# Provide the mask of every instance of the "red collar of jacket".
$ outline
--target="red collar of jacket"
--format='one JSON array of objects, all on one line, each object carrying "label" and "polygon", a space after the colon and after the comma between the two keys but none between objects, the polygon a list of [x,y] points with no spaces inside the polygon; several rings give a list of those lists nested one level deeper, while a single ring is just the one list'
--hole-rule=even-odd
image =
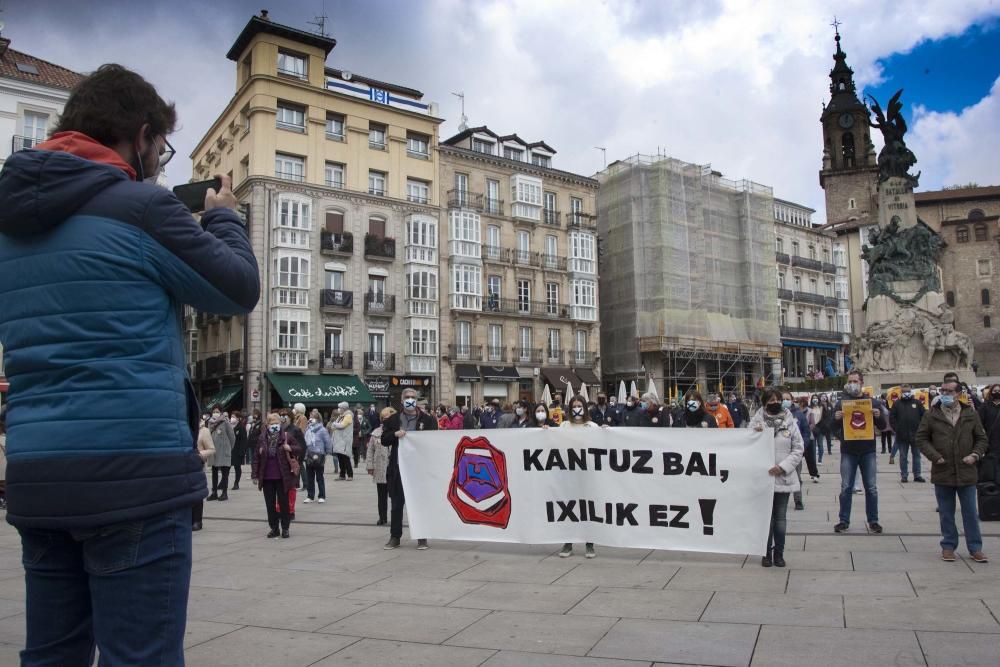
[{"label": "red collar of jacket", "polygon": [[120,169],[126,173],[132,181],[136,179],[136,172],[117,152],[80,132],[68,131],[56,133],[48,140],[36,145],[35,148],[42,150],[66,152],[86,160],[109,165]]}]

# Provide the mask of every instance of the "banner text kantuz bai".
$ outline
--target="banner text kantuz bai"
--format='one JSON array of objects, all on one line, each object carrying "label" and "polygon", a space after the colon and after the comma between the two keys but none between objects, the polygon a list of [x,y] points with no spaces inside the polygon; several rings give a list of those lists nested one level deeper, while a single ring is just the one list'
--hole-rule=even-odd
[{"label": "banner text kantuz bai", "polygon": [[[717,477],[722,484],[728,479],[729,470],[718,470],[717,454],[711,453],[706,456],[696,451],[690,453],[686,460],[682,453],[665,451],[656,456],[652,450],[639,450],[591,447],[565,450],[537,448],[522,450],[524,472],[560,470],[565,471],[609,470],[624,473],[673,476],[680,475]],[[670,504],[649,504],[646,512],[635,515],[640,506],[636,503],[595,501],[590,499],[546,500],[546,515],[548,522],[587,522],[637,526],[641,520],[647,520],[650,526],[688,529],[691,525],[686,519],[690,509],[688,505]],[[716,499],[698,499],[704,534],[713,535],[713,519]]]}]

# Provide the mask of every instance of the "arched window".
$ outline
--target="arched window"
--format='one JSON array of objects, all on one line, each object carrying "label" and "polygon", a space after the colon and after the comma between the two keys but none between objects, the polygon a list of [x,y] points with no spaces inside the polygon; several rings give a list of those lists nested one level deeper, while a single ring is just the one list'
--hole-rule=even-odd
[{"label": "arched window", "polygon": [[949,307],[954,307],[956,302],[955,297],[955,293],[952,291],[946,291],[946,302]]},{"label": "arched window", "polygon": [[983,317],[983,324],[984,328],[991,328],[991,318],[988,314]]},{"label": "arched window", "polygon": [[850,132],[845,132],[842,136],[842,148],[843,166],[848,167],[855,167],[855,144],[853,134]]},{"label": "arched window", "polygon": [[845,91],[846,89],[846,83],[845,79],[842,78],[838,80],[838,82],[837,87],[838,91]]},{"label": "arched window", "polygon": [[985,216],[984,212],[980,209],[972,209],[967,216],[969,220],[975,220],[984,218]]},{"label": "arched window", "polygon": [[956,229],[956,241],[959,243],[965,243],[969,241],[969,229],[965,226],[961,226]]},{"label": "arched window", "polygon": [[985,306],[990,305],[990,290],[985,288],[981,290],[981,304]]},{"label": "arched window", "polygon": [[974,227],[974,237],[976,241],[987,241],[987,228],[985,224],[976,224]]}]

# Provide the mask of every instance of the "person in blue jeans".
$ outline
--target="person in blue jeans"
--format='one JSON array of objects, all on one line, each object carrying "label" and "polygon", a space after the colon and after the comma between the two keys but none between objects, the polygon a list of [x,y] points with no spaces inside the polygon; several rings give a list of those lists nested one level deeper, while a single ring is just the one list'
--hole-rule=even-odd
[{"label": "person in blue jeans", "polygon": [[[877,466],[876,443],[874,438],[867,440],[846,440],[844,436],[842,401],[837,401],[834,413],[834,429],[841,443],[841,486],[839,519],[833,530],[837,533],[842,533],[849,529],[856,475],[860,468],[865,495],[865,507],[868,526],[871,533],[881,534],[884,528],[879,524],[878,505],[878,497],[876,480]],[[875,432],[885,426],[885,416],[873,400],[862,396],[863,376],[859,371],[850,371],[844,391],[845,396],[851,400],[866,400],[872,403],[872,414],[874,421]]]},{"label": "person in blue jeans", "polygon": [[155,185],[156,176],[174,153],[167,140],[177,122],[176,112],[143,77],[118,65],[104,65],[76,84],[50,139],[7,158],[0,175],[0,337],[9,387],[7,423],[7,520],[20,532],[25,580],[26,641],[20,656],[22,667],[89,665],[99,650],[102,665],[181,666],[192,558],[192,508],[208,496],[204,465],[196,447],[200,411],[184,360],[183,304],[208,313],[237,316],[252,311],[260,296],[258,267],[227,176],[206,195],[200,223],[170,190]]}]

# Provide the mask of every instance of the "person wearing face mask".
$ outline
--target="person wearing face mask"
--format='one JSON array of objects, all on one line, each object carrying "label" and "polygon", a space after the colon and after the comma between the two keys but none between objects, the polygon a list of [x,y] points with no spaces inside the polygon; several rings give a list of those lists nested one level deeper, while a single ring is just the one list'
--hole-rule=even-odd
[{"label": "person wearing face mask", "polygon": [[[585,427],[596,428],[603,426],[591,420],[585,401],[582,396],[576,395],[570,401],[567,414],[560,425],[560,428],[570,428]],[[560,558],[566,558],[572,556],[572,543],[565,543],[559,553]],[[587,542],[585,545],[585,557],[589,559],[596,557],[593,543]],[[608,428],[607,424],[602,427]]]},{"label": "person wearing face mask", "polygon": [[[211,459],[215,452],[213,441],[210,433],[204,420],[202,420],[197,439],[197,449],[200,457],[204,463]],[[198,531],[202,530],[203,524],[203,519],[204,501],[198,501],[192,508],[192,531]]]},{"label": "person wearing face mask", "polygon": [[[819,477],[814,457],[810,455],[810,428],[807,414],[803,411],[790,392],[782,391],[782,409],[789,411],[795,420],[803,441],[804,451],[803,457],[806,461],[813,482],[818,482]],[[793,498],[795,510],[804,510],[801,488],[801,475],[802,461],[801,458],[796,468],[796,473],[800,488],[793,492]]]},{"label": "person wearing face mask", "polygon": [[601,391],[597,397],[597,401],[590,410],[590,417],[591,421],[601,425],[605,425],[612,426],[614,421],[614,413],[612,408],[608,403],[607,396]]},{"label": "person wearing face mask", "polygon": [[751,418],[750,427],[757,431],[772,430],[774,434],[774,447],[775,463],[768,471],[774,480],[774,491],[766,553],[761,562],[763,567],[786,567],[783,555],[785,543],[787,509],[789,496],[800,489],[800,480],[797,473],[804,453],[804,447],[797,421],[787,407],[780,391],[772,387],[765,389],[762,396],[763,406]]},{"label": "person wearing face mask", "polygon": [[623,411],[622,424],[627,427],[636,427],[643,426],[646,419],[646,410],[647,406],[643,405],[638,396],[634,395],[629,395],[626,400],[625,407]]},{"label": "person wearing face mask", "polygon": [[[387,476],[388,492],[391,499],[390,537],[383,549],[394,549],[400,546],[402,531],[402,519],[405,499],[398,461],[398,451],[399,441],[410,431],[422,431],[437,430],[437,423],[433,416],[420,410],[417,403],[417,392],[409,387],[402,392],[402,404],[400,412],[390,416],[384,421],[381,445],[390,448]],[[417,550],[428,549],[427,539],[418,538]]]},{"label": "person wearing face mask", "polygon": [[726,406],[729,412],[735,428],[740,428],[749,422],[749,414],[746,405],[736,394],[732,394],[729,398]]},{"label": "person wearing face mask", "polygon": [[263,428],[261,411],[258,409],[254,409],[246,421],[247,439],[247,449],[245,457],[242,463],[249,463],[252,458],[253,449],[259,440],[260,434]]},{"label": "person wearing face mask", "polygon": [[912,454],[912,469],[914,481],[921,483],[926,481],[921,475],[921,455],[916,444],[916,432],[926,412],[921,401],[914,396],[911,385],[904,383],[901,387],[901,397],[895,401],[890,411],[890,419],[895,428],[895,442],[894,446],[899,456],[899,463],[902,483],[908,483],[908,457]]},{"label": "person wearing face mask", "polygon": [[[842,400],[838,400],[834,410],[834,431],[841,443],[841,480],[840,509],[837,523],[834,527],[835,533],[843,533],[849,528],[855,481],[860,468],[865,497],[865,510],[869,529],[872,534],[881,534],[883,529],[879,522],[878,507],[878,496],[876,478],[877,466],[876,443],[874,438],[867,440],[844,440],[843,420],[844,416]],[[844,389],[844,400],[867,400],[872,403],[872,413],[875,431],[884,426],[886,416],[871,399],[862,399],[863,375],[859,371],[853,370],[848,373],[847,383]]]},{"label": "person wearing face mask", "polygon": [[516,420],[517,418],[513,404],[509,402],[503,404],[502,412],[497,423],[497,428],[511,428]]},{"label": "person wearing face mask", "polygon": [[351,463],[351,456],[353,441],[354,419],[347,402],[340,402],[337,409],[337,418],[331,423],[333,447],[332,452],[338,459],[340,470],[340,474],[336,481],[353,480],[353,469]]},{"label": "person wearing face mask", "polygon": [[439,430],[449,430],[450,426],[450,421],[448,412],[443,404],[439,404],[434,415],[437,420]]},{"label": "person wearing face mask", "polygon": [[555,423],[550,417],[548,406],[541,402],[539,402],[534,407],[533,413],[534,417],[531,424],[531,428],[541,428],[545,429],[559,427],[559,424]]},{"label": "person wearing face mask", "polygon": [[704,411],[704,401],[699,391],[692,389],[685,394],[680,408],[673,418],[673,427],[684,428],[717,428],[718,426],[713,416]]},{"label": "person wearing face mask", "polygon": [[818,463],[822,464],[824,453],[824,445],[826,454],[832,454],[832,437],[835,419],[834,416],[835,409],[827,394],[819,394],[819,405],[822,411],[817,430],[818,436],[816,443],[817,455]]},{"label": "person wearing face mask", "polygon": [[332,441],[330,435],[324,426],[320,412],[314,409],[310,414],[305,432],[306,447],[305,454],[305,466],[307,470],[307,497],[304,502],[305,504],[312,503],[316,497],[317,485],[318,487],[318,503],[325,503],[325,483],[324,472],[326,456],[332,452]]},{"label": "person wearing face mask", "polygon": [[657,395],[648,392],[641,395],[640,406],[642,413],[639,426],[644,427],[657,427],[662,428],[671,426],[673,418],[668,408],[661,405]]},{"label": "person wearing face mask", "polygon": [[262,432],[260,440],[255,448],[251,470],[251,476],[263,493],[270,530],[267,538],[288,538],[291,515],[289,504],[290,491],[294,490],[298,482],[297,464],[300,446],[296,439],[289,434],[289,425],[283,425],[280,416],[274,412],[268,415],[266,430]]},{"label": "person wearing face mask", "polygon": [[249,434],[247,428],[247,422],[243,420],[241,411],[234,411],[231,415],[229,419],[234,431],[235,438],[231,461],[234,473],[234,479],[232,490],[235,491],[239,489],[239,484],[242,474],[242,465],[245,459]]},{"label": "person wearing face mask", "polygon": [[370,435],[365,459],[367,472],[372,478],[377,490],[377,507],[378,515],[377,526],[383,526],[388,524],[388,495],[387,472],[389,457],[389,450],[381,445],[381,437],[383,433],[383,422],[397,412],[391,406],[383,409],[379,415],[379,423]]},{"label": "person wearing face mask", "polygon": [[988,442],[988,449],[979,466],[979,482],[997,482],[1000,478],[1000,384],[992,384],[986,391],[986,398],[978,412],[982,424],[986,433]]},{"label": "person wearing face mask", "polygon": [[611,426],[623,426],[624,412],[625,404],[617,402],[617,397],[611,395],[608,400],[609,409],[612,415],[612,421]]},{"label": "person wearing face mask", "polygon": [[931,407],[917,429],[916,442],[925,456],[932,462],[931,477],[937,501],[942,538],[940,543],[943,561],[954,562],[959,537],[955,521],[956,495],[960,504],[966,544],[970,558],[979,563],[986,563],[988,559],[982,551],[982,537],[980,529],[977,504],[978,465],[988,451],[988,438],[979,417],[971,405],[963,405],[958,398],[962,388],[957,380],[948,380],[939,387],[939,404]]},{"label": "person wearing face mask", "polygon": [[498,427],[499,422],[501,415],[499,401],[493,400],[485,406],[479,420],[481,429],[494,429]]},{"label": "person wearing face mask", "polygon": [[527,401],[521,400],[515,404],[514,413],[514,419],[509,428],[530,428],[532,425],[531,406]]},{"label": "person wearing face mask", "polygon": [[235,443],[235,430],[228,420],[223,417],[220,405],[216,404],[212,409],[207,425],[213,440],[215,451],[212,460],[212,494],[206,499],[210,501],[216,500],[223,501],[228,500],[228,488],[229,470],[232,463],[233,450]]},{"label": "person wearing face mask", "polygon": [[455,406],[452,406],[447,409],[447,413],[446,417],[448,430],[462,430],[464,427],[464,417],[459,408]]},{"label": "person wearing face mask", "polygon": [[467,404],[461,406],[460,411],[463,421],[463,430],[474,430],[478,428],[478,419],[475,415],[473,409],[472,411]]},{"label": "person wearing face mask", "polygon": [[719,395],[715,393],[709,393],[707,399],[705,406],[705,411],[715,419],[718,428],[735,428],[735,423],[727,406],[722,403]]}]

